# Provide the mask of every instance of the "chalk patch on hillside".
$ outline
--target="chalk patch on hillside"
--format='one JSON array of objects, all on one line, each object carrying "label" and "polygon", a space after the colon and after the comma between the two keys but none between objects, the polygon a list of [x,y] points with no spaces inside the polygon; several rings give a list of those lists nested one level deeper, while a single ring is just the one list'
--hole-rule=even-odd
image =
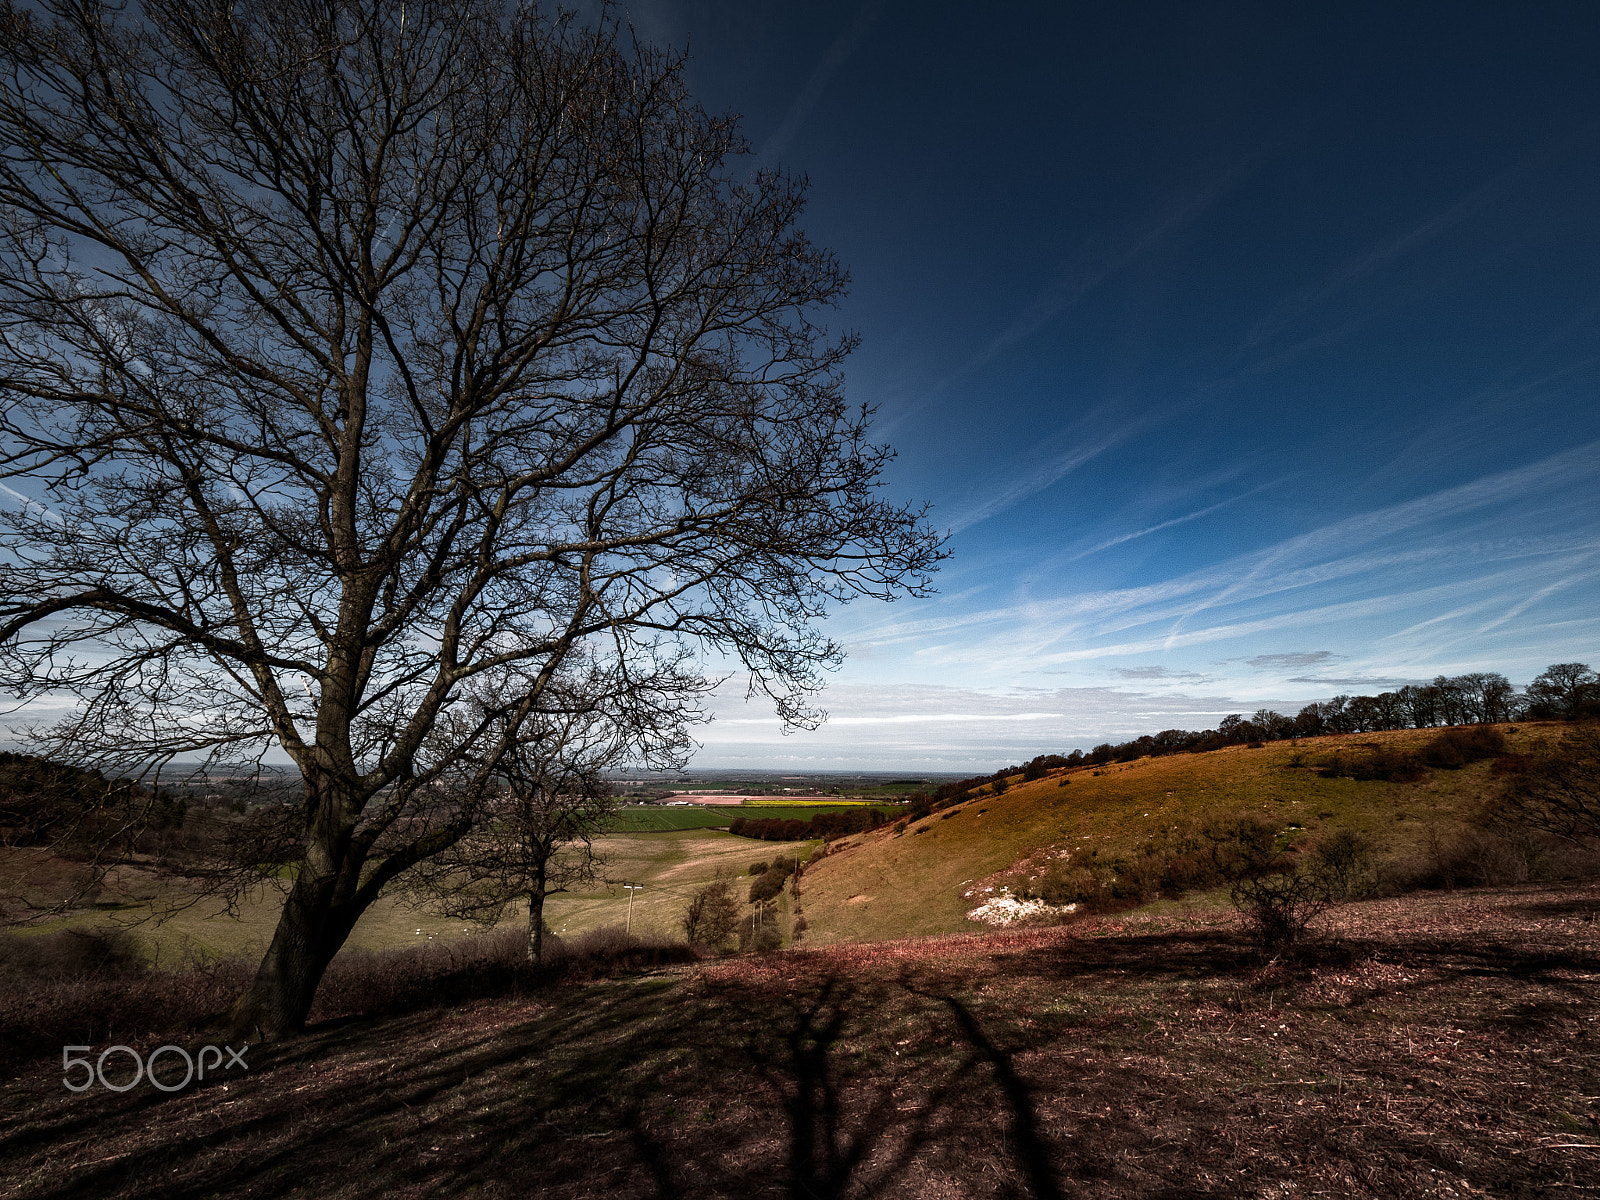
[{"label": "chalk patch on hillside", "polygon": [[1013,896],[1003,893],[987,900],[981,905],[967,913],[967,919],[993,926],[1007,926],[1021,921],[1052,917],[1068,914],[1076,910],[1076,903],[1058,906],[1048,904],[1041,900],[1020,900]]}]

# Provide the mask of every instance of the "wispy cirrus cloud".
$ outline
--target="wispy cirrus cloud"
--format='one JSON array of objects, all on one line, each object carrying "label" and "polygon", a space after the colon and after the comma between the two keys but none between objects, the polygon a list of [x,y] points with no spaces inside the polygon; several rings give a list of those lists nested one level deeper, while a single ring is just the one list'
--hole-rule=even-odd
[{"label": "wispy cirrus cloud", "polygon": [[1262,670],[1309,667],[1316,666],[1346,657],[1327,650],[1308,652],[1269,653],[1252,656],[1242,660],[1249,666]]},{"label": "wispy cirrus cloud", "polygon": [[1278,479],[1263,483],[1246,491],[1183,515],[1165,520],[1138,530],[1113,537],[1069,557],[1066,561],[1073,562],[1114,547],[1202,518],[1286,481],[1286,479]]},{"label": "wispy cirrus cloud", "polygon": [[1200,672],[1174,670],[1165,666],[1153,665],[1148,666],[1125,668],[1113,668],[1111,673],[1126,680],[1199,682],[1208,678]]},{"label": "wispy cirrus cloud", "polygon": [[1250,167],[1240,166],[1216,175],[1191,188],[1176,192],[1153,217],[1113,240],[1083,247],[1071,261],[1062,264],[1053,278],[1045,284],[1009,325],[993,336],[963,369],[971,369],[984,365],[1071,310],[1104,283],[1132,265],[1146,253],[1203,215],[1231,192]]},{"label": "wispy cirrus cloud", "polygon": [[933,685],[840,684],[830,688],[827,697],[832,716],[820,730],[779,735],[776,717],[749,714],[740,681],[732,679],[714,701],[718,718],[698,732],[703,748],[695,760],[698,766],[808,766],[812,769],[862,769],[990,770],[1044,753],[1064,752],[1167,728],[1211,728],[1229,712],[1248,711],[1259,704],[1225,695],[1144,691],[1107,687],[1030,688],[995,691]]},{"label": "wispy cirrus cloud", "polygon": [[1453,203],[1393,235],[1379,240],[1344,262],[1322,278],[1295,291],[1278,303],[1251,328],[1241,349],[1248,350],[1269,339],[1335,295],[1359,283],[1416,250],[1430,244],[1511,192],[1520,179],[1541,165],[1575,150],[1594,135],[1594,127],[1586,125],[1546,144],[1465,193]]},{"label": "wispy cirrus cloud", "polygon": [[1077,443],[1040,464],[1006,487],[967,508],[952,519],[949,528],[952,533],[960,532],[1011,508],[1025,499],[1054,485],[1070,473],[1104,453],[1132,434],[1130,430],[1091,442]]},{"label": "wispy cirrus cloud", "polygon": [[[1036,594],[1053,576],[1037,575],[1027,598],[983,606],[977,592],[955,613],[918,605],[904,618],[875,617],[850,625],[851,644],[899,647],[900,660],[963,679],[1020,681],[1102,664],[1114,671],[1144,672],[1148,655],[1166,655],[1165,668],[1200,672],[1216,659],[1196,659],[1193,652],[1232,640],[1314,636],[1321,640],[1337,629],[1345,646],[1261,653],[1230,661],[1253,691],[1280,671],[1299,687],[1345,687],[1320,670],[1337,662],[1349,664],[1339,678],[1391,680],[1471,668],[1449,666],[1461,645],[1481,645],[1485,629],[1514,651],[1522,631],[1550,621],[1567,622],[1573,638],[1600,631],[1600,615],[1579,602],[1600,569],[1600,536],[1591,481],[1600,475],[1600,443],[1588,443],[1535,463],[1335,521],[1252,552],[1139,586]],[[1353,660],[1381,647],[1381,661]]]}]

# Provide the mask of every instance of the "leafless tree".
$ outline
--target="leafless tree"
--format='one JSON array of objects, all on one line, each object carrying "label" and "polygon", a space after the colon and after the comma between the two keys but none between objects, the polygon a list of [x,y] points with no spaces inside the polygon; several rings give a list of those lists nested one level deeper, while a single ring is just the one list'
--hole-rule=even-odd
[{"label": "leafless tree", "polygon": [[1526,692],[1530,715],[1538,719],[1577,719],[1587,712],[1593,714],[1600,709],[1600,675],[1583,663],[1554,663],[1527,685]]},{"label": "leafless tree", "polygon": [[681,923],[686,939],[692,944],[705,946],[714,950],[724,949],[737,933],[742,919],[740,906],[728,879],[720,878],[696,890],[684,912]]},{"label": "leafless tree", "polygon": [[1569,731],[1560,742],[1537,755],[1525,771],[1512,775],[1489,807],[1491,823],[1530,828],[1586,849],[1600,848],[1600,727],[1586,723]]},{"label": "leafless tree", "polygon": [[[447,846],[460,824],[413,823],[449,775],[486,789],[572,652],[645,689],[698,688],[685,653],[742,668],[791,724],[820,718],[808,698],[841,652],[815,626],[830,602],[923,591],[942,549],[920,513],[876,492],[889,450],[867,440],[868,414],[845,400],[840,367],[854,342],[816,323],[847,283],[843,269],[797,230],[804,185],[783,173],[735,168],[745,148],[732,119],[707,114],[686,95],[680,59],[599,28],[483,0],[151,1],[130,9],[89,0],[48,0],[0,8],[0,473],[17,502],[0,533],[0,675],[24,703],[67,696],[72,715],[34,733],[43,751],[85,765],[137,766],[285,753],[300,770],[299,861],[271,947],[233,1015],[236,1028],[275,1038],[300,1027],[327,964],[364,910],[403,872]],[[528,683],[496,713],[475,709],[473,681],[513,667]]]},{"label": "leafless tree", "polygon": [[[458,788],[448,779],[438,784],[430,815],[436,828],[458,826],[471,830],[439,852],[420,861],[396,882],[421,906],[445,915],[495,924],[519,901],[527,904],[528,958],[543,961],[546,897],[600,883],[604,864],[593,843],[619,804],[606,773],[625,763],[645,761],[659,767],[682,765],[689,745],[684,709],[674,696],[667,706],[645,704],[632,680],[613,691],[612,682],[591,671],[580,676],[570,668],[556,685],[546,685],[540,710],[523,719],[498,761],[494,777],[484,780],[469,761]],[[478,702],[484,708],[495,708],[497,695],[522,695],[527,682],[496,679]]]}]

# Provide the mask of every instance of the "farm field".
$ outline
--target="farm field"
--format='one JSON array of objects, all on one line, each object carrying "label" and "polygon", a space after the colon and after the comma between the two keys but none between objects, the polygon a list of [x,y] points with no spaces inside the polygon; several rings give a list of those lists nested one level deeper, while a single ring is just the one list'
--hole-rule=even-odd
[{"label": "farm field", "polygon": [[[818,813],[835,812],[842,807],[862,807],[862,802],[779,801],[740,804],[673,807],[654,805],[631,805],[620,808],[610,825],[610,832],[655,832],[678,829],[704,829],[724,827],[735,818],[758,819],[773,818],[807,820]],[[881,805],[884,813],[898,812],[896,806]]]}]

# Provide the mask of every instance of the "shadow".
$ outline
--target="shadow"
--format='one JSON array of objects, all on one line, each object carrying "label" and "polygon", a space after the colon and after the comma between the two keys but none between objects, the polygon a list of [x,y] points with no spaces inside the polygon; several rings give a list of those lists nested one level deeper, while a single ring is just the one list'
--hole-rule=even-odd
[{"label": "shadow", "polygon": [[1014,1069],[1010,1055],[1000,1049],[987,1035],[968,1007],[953,995],[937,995],[936,999],[950,1010],[967,1041],[992,1068],[1011,1113],[1011,1135],[1017,1159],[1030,1185],[1032,1194],[1042,1200],[1059,1200],[1062,1194],[1056,1183],[1048,1152],[1042,1138],[1031,1091]]},{"label": "shadow", "polygon": [[1531,902],[1515,906],[1514,911],[1525,913],[1535,916],[1564,916],[1577,917],[1590,921],[1600,918],[1600,898],[1588,897],[1577,897],[1572,899],[1542,902]]},{"label": "shadow", "polygon": [[[248,1076],[215,1078],[187,1091],[65,1094],[52,1064],[0,1086],[0,1154],[15,1197],[197,1199],[238,1192],[265,1199],[334,1191],[345,1197],[750,1197],[780,1194],[803,1200],[976,1194],[1025,1197],[1238,1195],[1306,1184],[1310,1162],[1331,1194],[1408,1194],[1414,1174],[1479,1161],[1473,1181],[1492,1191],[1545,1170],[1514,1147],[1490,1158],[1492,1113],[1467,1145],[1449,1142],[1464,1110],[1446,1095],[1459,1061],[1366,1044],[1400,1019],[1483,1030],[1496,1051],[1575,1088],[1584,1064],[1548,1066],[1595,1009],[1599,960],[1587,946],[1462,937],[1348,943],[1338,954],[1265,972],[1249,945],[1217,931],[1084,937],[1053,930],[1034,936],[792,953],[708,963],[688,971],[606,978],[326,1022],[295,1041],[251,1052]],[[1381,960],[1417,968],[1371,975],[1389,981],[1329,1002],[1293,999],[1327,971]],[[1372,1118],[1375,1090],[1408,1113],[1406,1121]],[[1298,1050],[1284,1009],[1296,1005],[1294,1024],[1322,1030]]]}]

